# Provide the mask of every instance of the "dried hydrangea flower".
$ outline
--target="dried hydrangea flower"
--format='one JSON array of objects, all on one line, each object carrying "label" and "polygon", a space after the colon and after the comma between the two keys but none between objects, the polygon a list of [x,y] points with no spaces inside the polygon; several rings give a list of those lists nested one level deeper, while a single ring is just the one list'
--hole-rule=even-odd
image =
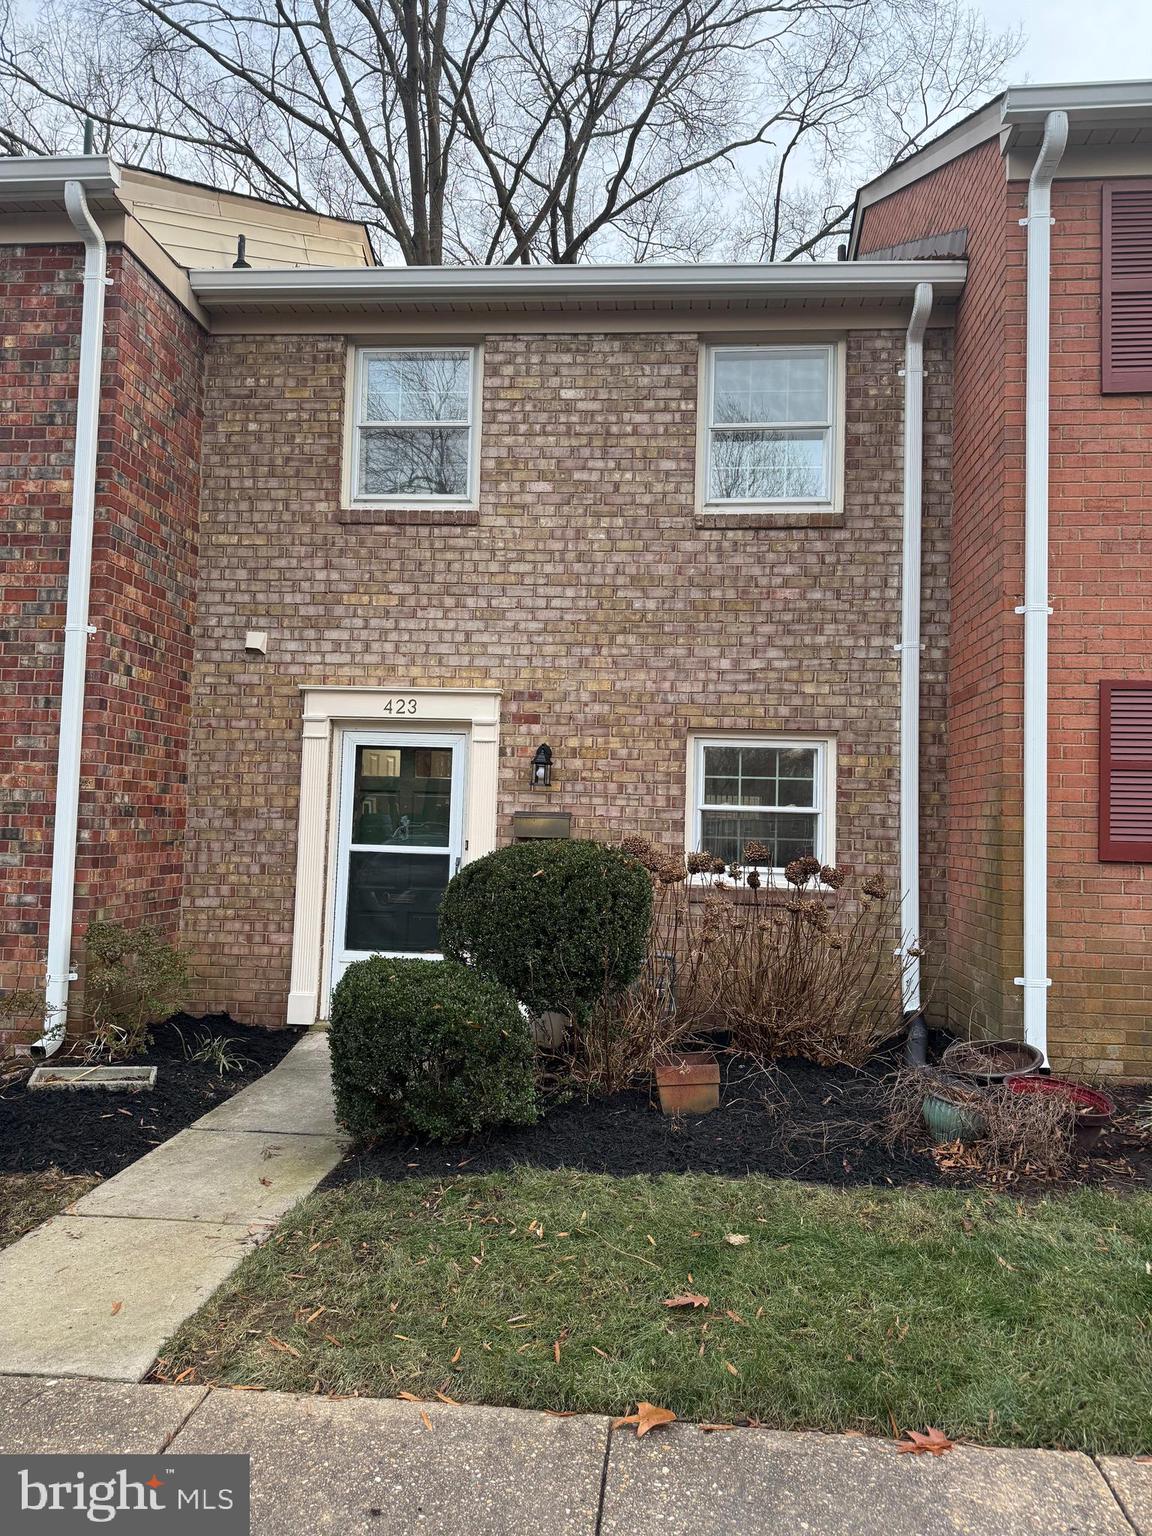
[{"label": "dried hydrangea flower", "polygon": [[833,890],[838,890],[843,886],[846,877],[845,872],[835,866],[825,865],[819,871],[822,884]]},{"label": "dried hydrangea flower", "polygon": [[864,895],[878,899],[882,899],[888,895],[888,885],[881,874],[873,874],[866,877],[861,884],[861,890]]},{"label": "dried hydrangea flower", "polygon": [[746,863],[756,865],[771,867],[773,860],[773,851],[769,846],[758,840],[751,840],[745,845],[743,857]]},{"label": "dried hydrangea flower", "polygon": [[686,860],[686,867],[689,875],[702,874],[711,872],[714,861],[713,857],[708,851],[695,851],[688,854]]},{"label": "dried hydrangea flower", "polygon": [[761,884],[761,880],[757,871],[753,868],[748,873],[746,877],[746,883],[747,887],[753,890],[759,889]]}]

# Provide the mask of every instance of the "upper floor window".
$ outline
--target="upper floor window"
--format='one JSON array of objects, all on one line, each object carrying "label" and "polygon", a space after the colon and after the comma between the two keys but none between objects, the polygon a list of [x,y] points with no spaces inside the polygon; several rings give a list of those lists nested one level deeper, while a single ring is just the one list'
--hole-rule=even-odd
[{"label": "upper floor window", "polygon": [[773,504],[830,504],[833,499],[835,441],[835,347],[831,345],[713,347],[707,352],[705,501],[708,506]]},{"label": "upper floor window", "polygon": [[350,480],[354,500],[412,505],[471,504],[476,494],[478,441],[476,395],[477,367],[476,348],[363,348],[357,352],[354,385],[354,416]]}]

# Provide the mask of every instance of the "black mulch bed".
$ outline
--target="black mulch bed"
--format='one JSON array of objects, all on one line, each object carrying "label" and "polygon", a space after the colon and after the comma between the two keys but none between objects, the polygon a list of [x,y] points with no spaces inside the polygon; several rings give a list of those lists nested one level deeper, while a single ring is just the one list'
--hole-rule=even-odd
[{"label": "black mulch bed", "polygon": [[[404,1138],[388,1140],[348,1156],[320,1186],[337,1187],[367,1176],[390,1180],[497,1172],[519,1165],[617,1175],[697,1173],[737,1176],[760,1174],[835,1185],[964,1186],[985,1183],[978,1175],[942,1174],[928,1149],[888,1149],[877,1140],[876,1127],[883,1115],[884,1078],[895,1063],[879,1059],[871,1069],[820,1068],[801,1060],[785,1061],[770,1072],[739,1056],[721,1056],[721,1107],[708,1116],[675,1119],[664,1116],[647,1092],[627,1091],[600,1098],[551,1100],[534,1127],[493,1131],[445,1145]],[[1102,1141],[1095,1155],[1081,1159],[1062,1187],[1084,1183],[1121,1188],[1152,1184],[1152,1137],[1136,1135],[1126,1119]],[[1147,1089],[1118,1090],[1115,1096],[1122,1111],[1147,1096]],[[1054,1186],[1037,1185],[1038,1194]]]},{"label": "black mulch bed", "polygon": [[[266,1030],[235,1023],[226,1013],[195,1019],[182,1014],[153,1029],[153,1044],[147,1052],[130,1060],[132,1065],[158,1065],[155,1088],[137,1093],[112,1090],[27,1090],[27,1071],[0,1089],[0,1172],[33,1172],[55,1167],[66,1173],[90,1173],[109,1177],[153,1149],[275,1066],[300,1037],[300,1030]],[[210,1062],[189,1061],[184,1049],[195,1050],[206,1037],[223,1039],[244,1065],[221,1076]]]}]

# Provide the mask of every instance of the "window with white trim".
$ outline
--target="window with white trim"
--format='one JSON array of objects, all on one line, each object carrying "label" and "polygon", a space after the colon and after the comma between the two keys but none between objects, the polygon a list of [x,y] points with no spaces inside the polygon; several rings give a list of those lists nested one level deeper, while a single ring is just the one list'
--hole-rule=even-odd
[{"label": "window with white trim", "polygon": [[446,348],[361,348],[355,357],[353,438],[351,448],[351,491],[354,501],[466,505],[474,500],[477,471],[477,355],[475,347]]},{"label": "window with white trim", "polygon": [[836,350],[834,345],[762,346],[711,347],[707,354],[705,473],[704,501],[714,507],[774,504],[829,505],[833,499],[835,442]]},{"label": "window with white trim", "polygon": [[[770,738],[698,738],[693,742],[690,780],[692,800],[689,812],[689,851],[707,851],[726,864],[752,865],[766,872],[781,872],[790,861],[807,854],[832,863],[832,777],[834,770],[831,743]],[[759,845],[754,858],[745,857],[751,844]]]}]

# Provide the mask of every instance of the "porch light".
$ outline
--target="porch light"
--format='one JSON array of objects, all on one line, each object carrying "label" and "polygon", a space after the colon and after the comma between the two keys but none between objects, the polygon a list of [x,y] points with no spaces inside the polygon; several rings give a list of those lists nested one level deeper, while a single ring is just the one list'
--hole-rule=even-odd
[{"label": "porch light", "polygon": [[545,744],[541,744],[536,751],[532,761],[532,775],[531,782],[533,787],[538,788],[548,787],[551,783],[552,761],[552,752],[549,746]]}]

